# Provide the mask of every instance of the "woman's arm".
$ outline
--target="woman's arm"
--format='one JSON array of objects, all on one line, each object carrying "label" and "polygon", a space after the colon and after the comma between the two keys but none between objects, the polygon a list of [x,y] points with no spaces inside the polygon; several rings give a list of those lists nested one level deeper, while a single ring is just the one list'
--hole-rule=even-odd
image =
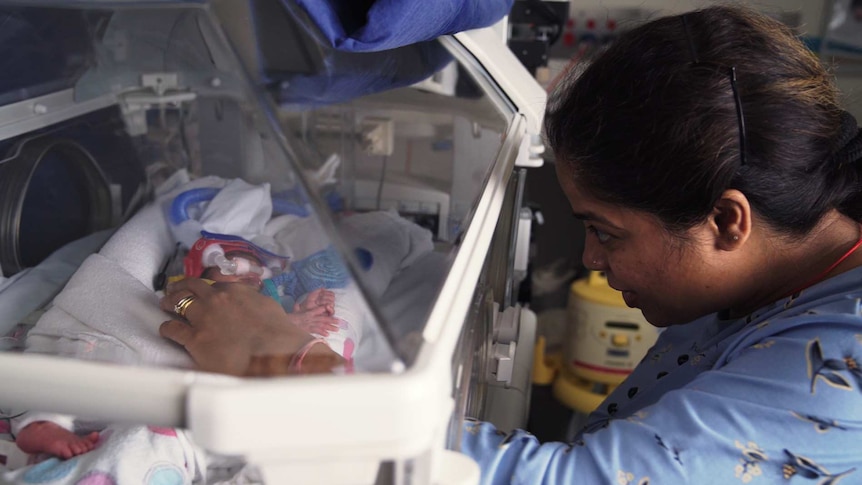
[{"label": "woman's arm", "polygon": [[[703,484],[862,483],[862,443],[862,373],[856,359],[862,355],[862,337],[858,337],[858,318],[848,317],[843,330],[837,322],[815,324],[816,316],[803,316],[795,329],[788,321],[775,321],[714,363],[708,359],[678,363],[676,358],[656,363],[647,360],[639,366],[647,370],[637,382],[625,381],[616,397],[634,401],[655,391],[661,396],[654,403],[595,424],[593,432],[580,435],[574,444],[542,443],[526,432],[501,433],[488,423],[468,422],[463,428],[462,451],[480,463],[483,484],[618,484],[629,485],[660,484]],[[700,364],[706,369],[687,383],[672,383],[679,373],[684,374]]]}]

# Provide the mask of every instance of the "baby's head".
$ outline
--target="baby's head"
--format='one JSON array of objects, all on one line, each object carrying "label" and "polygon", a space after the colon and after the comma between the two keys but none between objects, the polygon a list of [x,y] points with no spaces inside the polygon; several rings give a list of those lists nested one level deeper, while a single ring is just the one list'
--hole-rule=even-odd
[{"label": "baby's head", "polygon": [[243,283],[259,289],[263,286],[263,281],[281,273],[287,266],[288,258],[268,251],[247,240],[237,236],[210,233],[202,231],[202,236],[189,250],[184,259],[184,276],[208,279],[219,282],[234,282]]},{"label": "baby's head", "polygon": [[[219,266],[214,265],[205,267],[198,277],[218,282],[241,283],[248,285],[256,289],[260,289],[263,286],[262,275],[253,271],[233,274],[223,272]],[[236,250],[224,253],[225,258],[230,261],[235,263],[239,266],[264,267],[259,258],[250,252],[241,250]]]}]

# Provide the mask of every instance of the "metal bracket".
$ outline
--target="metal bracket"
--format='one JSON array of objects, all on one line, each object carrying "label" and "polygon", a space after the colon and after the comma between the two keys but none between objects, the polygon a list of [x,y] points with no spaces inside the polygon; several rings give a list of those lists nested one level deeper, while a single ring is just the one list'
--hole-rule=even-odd
[{"label": "metal bracket", "polygon": [[146,111],[153,107],[179,107],[185,102],[193,101],[197,94],[189,90],[181,90],[178,85],[178,77],[176,73],[151,73],[142,75],[141,82],[142,89],[126,92],[118,95],[121,111],[126,125],[126,129],[130,136],[142,135],[147,133]]}]

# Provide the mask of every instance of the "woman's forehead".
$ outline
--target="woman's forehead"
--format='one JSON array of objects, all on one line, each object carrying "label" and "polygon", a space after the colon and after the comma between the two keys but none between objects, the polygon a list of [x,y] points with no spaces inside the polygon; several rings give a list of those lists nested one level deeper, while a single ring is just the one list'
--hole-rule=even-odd
[{"label": "woman's forehead", "polygon": [[645,211],[599,200],[588,191],[582,188],[571,178],[561,179],[562,188],[567,197],[574,216],[579,219],[586,221],[604,224],[626,230],[642,230],[648,226],[652,228],[662,228],[663,224],[658,216]]},{"label": "woman's forehead", "polygon": [[557,172],[560,185],[576,215],[589,213],[602,212],[614,208],[612,204],[605,203],[593,196],[590,191],[581,186],[573,175],[570,169],[562,168],[558,168]]}]

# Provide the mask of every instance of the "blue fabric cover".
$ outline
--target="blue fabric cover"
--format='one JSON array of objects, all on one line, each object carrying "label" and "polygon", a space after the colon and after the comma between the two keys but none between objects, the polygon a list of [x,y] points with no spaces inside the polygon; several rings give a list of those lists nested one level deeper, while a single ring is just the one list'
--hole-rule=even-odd
[{"label": "blue fabric cover", "polygon": [[364,0],[295,0],[314,21],[331,46],[339,50],[357,52],[380,51],[434,39],[440,36],[491,25],[507,14],[511,9],[513,0]]},{"label": "blue fabric cover", "polygon": [[[323,105],[348,101],[358,97],[414,84],[427,78],[453,61],[446,48],[434,39],[413,42],[409,44],[372,52],[350,52],[333,48],[330,42],[317,26],[319,19],[312,19],[301,5],[294,0],[283,0],[278,5],[265,0],[249,0],[258,48],[257,57],[260,62],[259,81],[269,87],[275,95],[277,102],[287,109],[303,110]],[[365,1],[364,6],[349,6],[342,9],[347,31],[357,28],[364,22],[370,1]]]},{"label": "blue fabric cover", "polygon": [[410,85],[426,79],[452,61],[451,56],[442,45],[435,41],[429,41],[383,52],[363,53],[347,53],[336,51],[330,51],[324,61],[325,65],[323,72],[306,75],[281,76],[280,81],[284,81],[276,91],[276,96],[280,104],[312,108],[316,106],[347,101],[362,96]]}]

